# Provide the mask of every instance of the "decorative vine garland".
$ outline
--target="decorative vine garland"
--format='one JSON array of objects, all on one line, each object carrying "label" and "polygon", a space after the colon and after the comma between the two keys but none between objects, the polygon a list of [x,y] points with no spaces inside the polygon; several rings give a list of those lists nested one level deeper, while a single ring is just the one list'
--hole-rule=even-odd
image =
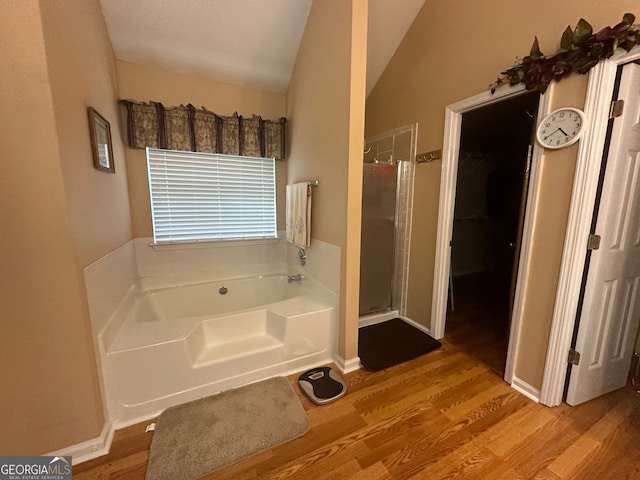
[{"label": "decorative vine garland", "polygon": [[555,55],[546,56],[539,49],[537,36],[534,41],[529,55],[524,57],[517,65],[501,73],[497,80],[490,86],[492,94],[500,86],[506,84],[515,85],[523,82],[528,90],[535,89],[541,93],[545,92],[550,82],[554,80],[558,81],[574,72],[582,74],[586,73],[599,62],[604,59],[611,57],[618,47],[624,48],[627,52],[640,43],[640,26],[634,25],[635,17],[632,13],[626,13],[620,23],[613,27],[606,27],[594,34],[591,25],[582,18],[573,30],[568,25],[561,38],[561,47]]}]

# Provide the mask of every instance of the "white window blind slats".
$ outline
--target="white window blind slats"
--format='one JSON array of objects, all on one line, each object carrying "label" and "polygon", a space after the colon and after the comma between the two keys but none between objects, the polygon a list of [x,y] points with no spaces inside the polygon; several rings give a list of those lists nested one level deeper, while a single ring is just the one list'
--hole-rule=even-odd
[{"label": "white window blind slats", "polygon": [[275,164],[273,159],[234,156],[202,153],[161,150],[148,148],[147,154],[154,234],[154,241],[158,243],[189,242],[276,237],[275,186]]},{"label": "white window blind slats", "polygon": [[262,188],[258,189],[247,189],[240,185],[225,185],[217,184],[212,180],[210,184],[206,185],[195,184],[189,185],[184,185],[180,184],[176,185],[166,186],[166,184],[156,185],[159,194],[173,197],[175,195],[185,199],[194,198],[208,194],[214,194],[227,193],[232,196],[239,197],[256,197],[267,193],[272,195],[275,189]]}]

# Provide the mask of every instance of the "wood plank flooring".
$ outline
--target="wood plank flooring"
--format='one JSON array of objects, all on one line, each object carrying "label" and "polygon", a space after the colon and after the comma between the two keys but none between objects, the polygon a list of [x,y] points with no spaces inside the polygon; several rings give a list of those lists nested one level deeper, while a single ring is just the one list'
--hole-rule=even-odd
[{"label": "wood plank flooring", "polygon": [[503,377],[505,369],[509,336],[509,284],[499,280],[499,275],[492,272],[485,272],[480,274],[454,278],[454,309],[447,312],[445,339],[460,349],[483,361]]},{"label": "wood plank flooring", "polygon": [[[375,373],[360,370],[344,376],[350,390],[345,397],[325,406],[316,406],[299,394],[311,422],[311,430],[304,436],[203,477],[207,479],[303,479],[307,480],[354,479],[529,479],[542,480],[575,479],[640,479],[640,396],[629,387],[577,407],[562,406],[551,409],[532,402],[512,389],[490,368],[445,340],[442,348],[412,361]],[[152,434],[144,432],[147,422],[116,431],[110,454],[73,467],[74,480],[99,479],[144,479]],[[296,375],[288,377],[297,392]]]}]

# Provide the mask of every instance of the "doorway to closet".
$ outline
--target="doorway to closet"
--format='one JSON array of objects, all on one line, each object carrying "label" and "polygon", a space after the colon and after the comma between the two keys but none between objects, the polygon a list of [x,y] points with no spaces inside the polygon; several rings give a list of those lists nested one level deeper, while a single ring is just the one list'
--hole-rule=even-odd
[{"label": "doorway to closet", "polygon": [[539,101],[538,92],[529,92],[486,105],[462,114],[457,172],[457,181],[451,243],[451,259],[448,309],[446,317],[445,339],[484,362],[502,376],[505,372],[510,326],[528,187],[533,138]]}]

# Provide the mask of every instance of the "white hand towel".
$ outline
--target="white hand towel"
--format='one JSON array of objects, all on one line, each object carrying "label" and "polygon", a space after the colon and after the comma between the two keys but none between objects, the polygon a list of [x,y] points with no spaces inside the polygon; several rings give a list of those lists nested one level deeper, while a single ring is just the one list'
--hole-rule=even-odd
[{"label": "white hand towel", "polygon": [[311,188],[307,181],[286,186],[286,234],[287,240],[300,247],[310,247],[311,231]]}]

